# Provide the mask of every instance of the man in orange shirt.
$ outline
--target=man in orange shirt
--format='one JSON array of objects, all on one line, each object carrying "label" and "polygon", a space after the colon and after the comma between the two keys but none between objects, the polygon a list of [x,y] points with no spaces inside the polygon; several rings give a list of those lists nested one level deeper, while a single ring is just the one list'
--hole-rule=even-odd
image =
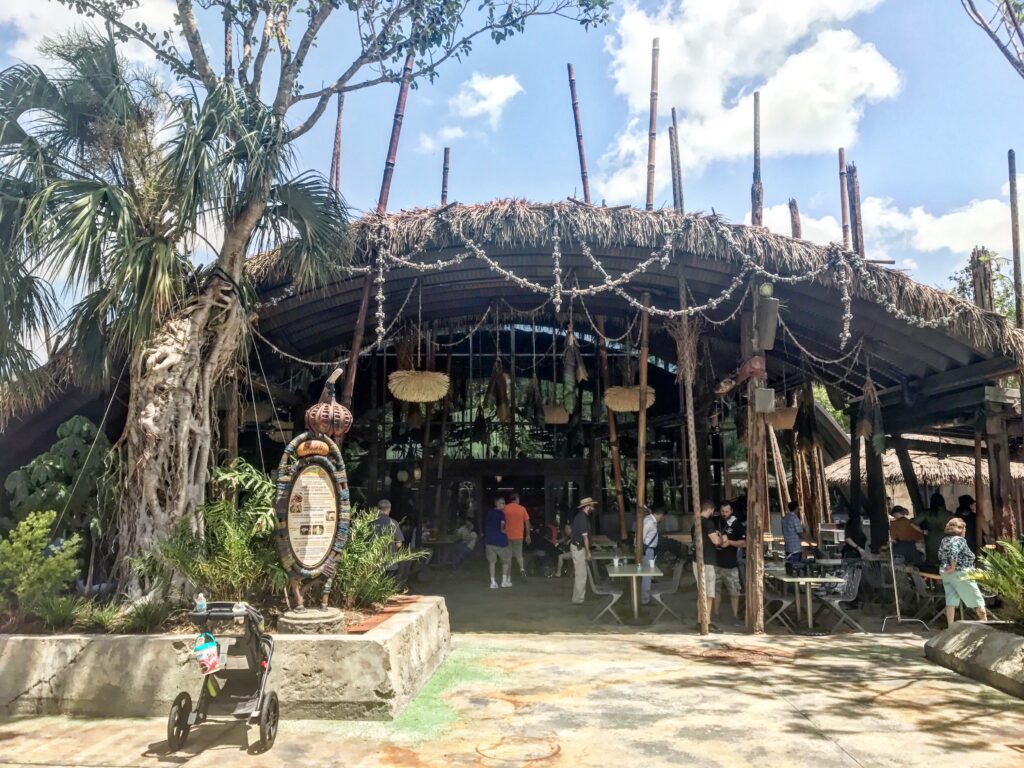
[{"label": "man in orange shirt", "polygon": [[509,502],[504,509],[506,524],[506,532],[509,543],[510,563],[514,563],[517,557],[519,562],[521,575],[525,578],[526,574],[523,550],[524,540],[528,545],[531,540],[530,536],[529,515],[527,509],[521,505],[518,493],[511,493]]}]

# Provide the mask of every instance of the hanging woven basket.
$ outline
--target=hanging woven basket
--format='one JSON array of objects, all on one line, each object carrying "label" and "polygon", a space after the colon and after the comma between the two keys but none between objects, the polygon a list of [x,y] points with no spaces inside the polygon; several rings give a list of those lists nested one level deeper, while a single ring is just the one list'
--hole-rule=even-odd
[{"label": "hanging woven basket", "polygon": [[544,422],[548,425],[564,425],[568,423],[569,419],[569,413],[562,405],[545,405],[543,409],[544,413]]},{"label": "hanging woven basket", "polygon": [[431,403],[440,400],[448,393],[450,386],[449,376],[444,373],[431,371],[399,370],[390,374],[388,378],[388,389],[396,399],[406,402],[421,403]]},{"label": "hanging woven basket", "polygon": [[797,415],[797,407],[778,407],[772,412],[765,415],[766,423],[774,429],[789,430],[793,429]]},{"label": "hanging woven basket", "polygon": [[[640,386],[617,386],[608,388],[605,394],[604,401],[607,408],[615,412],[638,412],[640,408]],[[649,408],[655,403],[655,390],[647,385],[645,407]]]}]

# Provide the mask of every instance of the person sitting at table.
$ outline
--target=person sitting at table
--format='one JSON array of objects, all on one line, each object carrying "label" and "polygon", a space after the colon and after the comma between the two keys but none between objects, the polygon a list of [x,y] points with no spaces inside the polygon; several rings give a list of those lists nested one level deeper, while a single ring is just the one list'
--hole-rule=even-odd
[{"label": "person sitting at table", "polygon": [[[741,592],[741,582],[738,555],[746,543],[746,533],[743,524],[734,513],[730,505],[727,501],[721,505],[721,527],[715,569],[717,580],[728,594],[734,620],[739,620],[739,599]],[[719,618],[721,591],[716,587],[716,595],[713,604],[715,618]]]},{"label": "person sitting at table", "polygon": [[797,501],[790,501],[787,512],[781,519],[781,526],[784,542],[785,559],[787,563],[800,562],[802,555],[802,541],[804,530],[804,526],[801,518],[799,505]]},{"label": "person sitting at table", "polygon": [[461,518],[455,532],[456,543],[453,547],[451,559],[453,569],[459,568],[466,559],[472,555],[479,537],[471,521],[465,518]]},{"label": "person sitting at table", "polygon": [[860,559],[866,555],[867,538],[863,529],[862,520],[859,513],[851,511],[844,528],[844,541],[840,555],[842,559]]},{"label": "person sitting at table", "polygon": [[961,518],[953,517],[946,525],[944,531],[945,535],[940,542],[938,550],[939,571],[941,575],[945,596],[945,613],[948,626],[952,626],[955,620],[956,608],[962,603],[975,611],[979,621],[985,621],[987,616],[983,597],[977,583],[964,577],[966,573],[974,569],[975,555],[970,549],[965,538],[966,524]]},{"label": "person sitting at table", "polygon": [[896,505],[891,512],[893,519],[890,525],[890,534],[892,541],[892,551],[894,556],[902,556],[906,565],[918,566],[922,559],[922,554],[916,544],[923,542],[925,537],[923,531],[909,519],[909,510],[902,506]]}]

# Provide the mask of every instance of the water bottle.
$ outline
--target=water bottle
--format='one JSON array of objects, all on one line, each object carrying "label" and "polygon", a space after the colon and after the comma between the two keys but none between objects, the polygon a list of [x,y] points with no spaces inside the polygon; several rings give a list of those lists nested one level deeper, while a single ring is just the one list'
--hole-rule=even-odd
[{"label": "water bottle", "polygon": [[202,612],[206,611],[207,607],[207,602],[204,594],[200,593],[196,596],[195,607],[196,612]]}]

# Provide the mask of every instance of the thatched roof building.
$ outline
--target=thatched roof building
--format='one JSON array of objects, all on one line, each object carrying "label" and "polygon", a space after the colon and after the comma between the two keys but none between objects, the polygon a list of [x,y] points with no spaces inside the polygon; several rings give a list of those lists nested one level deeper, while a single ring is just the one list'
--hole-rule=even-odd
[{"label": "thatched roof building", "polygon": [[[921,451],[909,450],[909,454],[918,482],[926,487],[957,486],[973,486],[975,481],[975,466],[973,457],[961,455],[941,456]],[[825,468],[826,481],[831,488],[849,489],[850,484],[851,456],[845,456]],[[906,482],[895,450],[889,449],[883,453],[883,475],[886,486],[903,486]],[[1024,480],[1024,462],[1011,462],[1011,477],[1016,481]],[[982,483],[988,484],[989,479],[987,462],[981,462]],[[862,455],[861,462],[861,477],[866,479],[866,465]]]}]

